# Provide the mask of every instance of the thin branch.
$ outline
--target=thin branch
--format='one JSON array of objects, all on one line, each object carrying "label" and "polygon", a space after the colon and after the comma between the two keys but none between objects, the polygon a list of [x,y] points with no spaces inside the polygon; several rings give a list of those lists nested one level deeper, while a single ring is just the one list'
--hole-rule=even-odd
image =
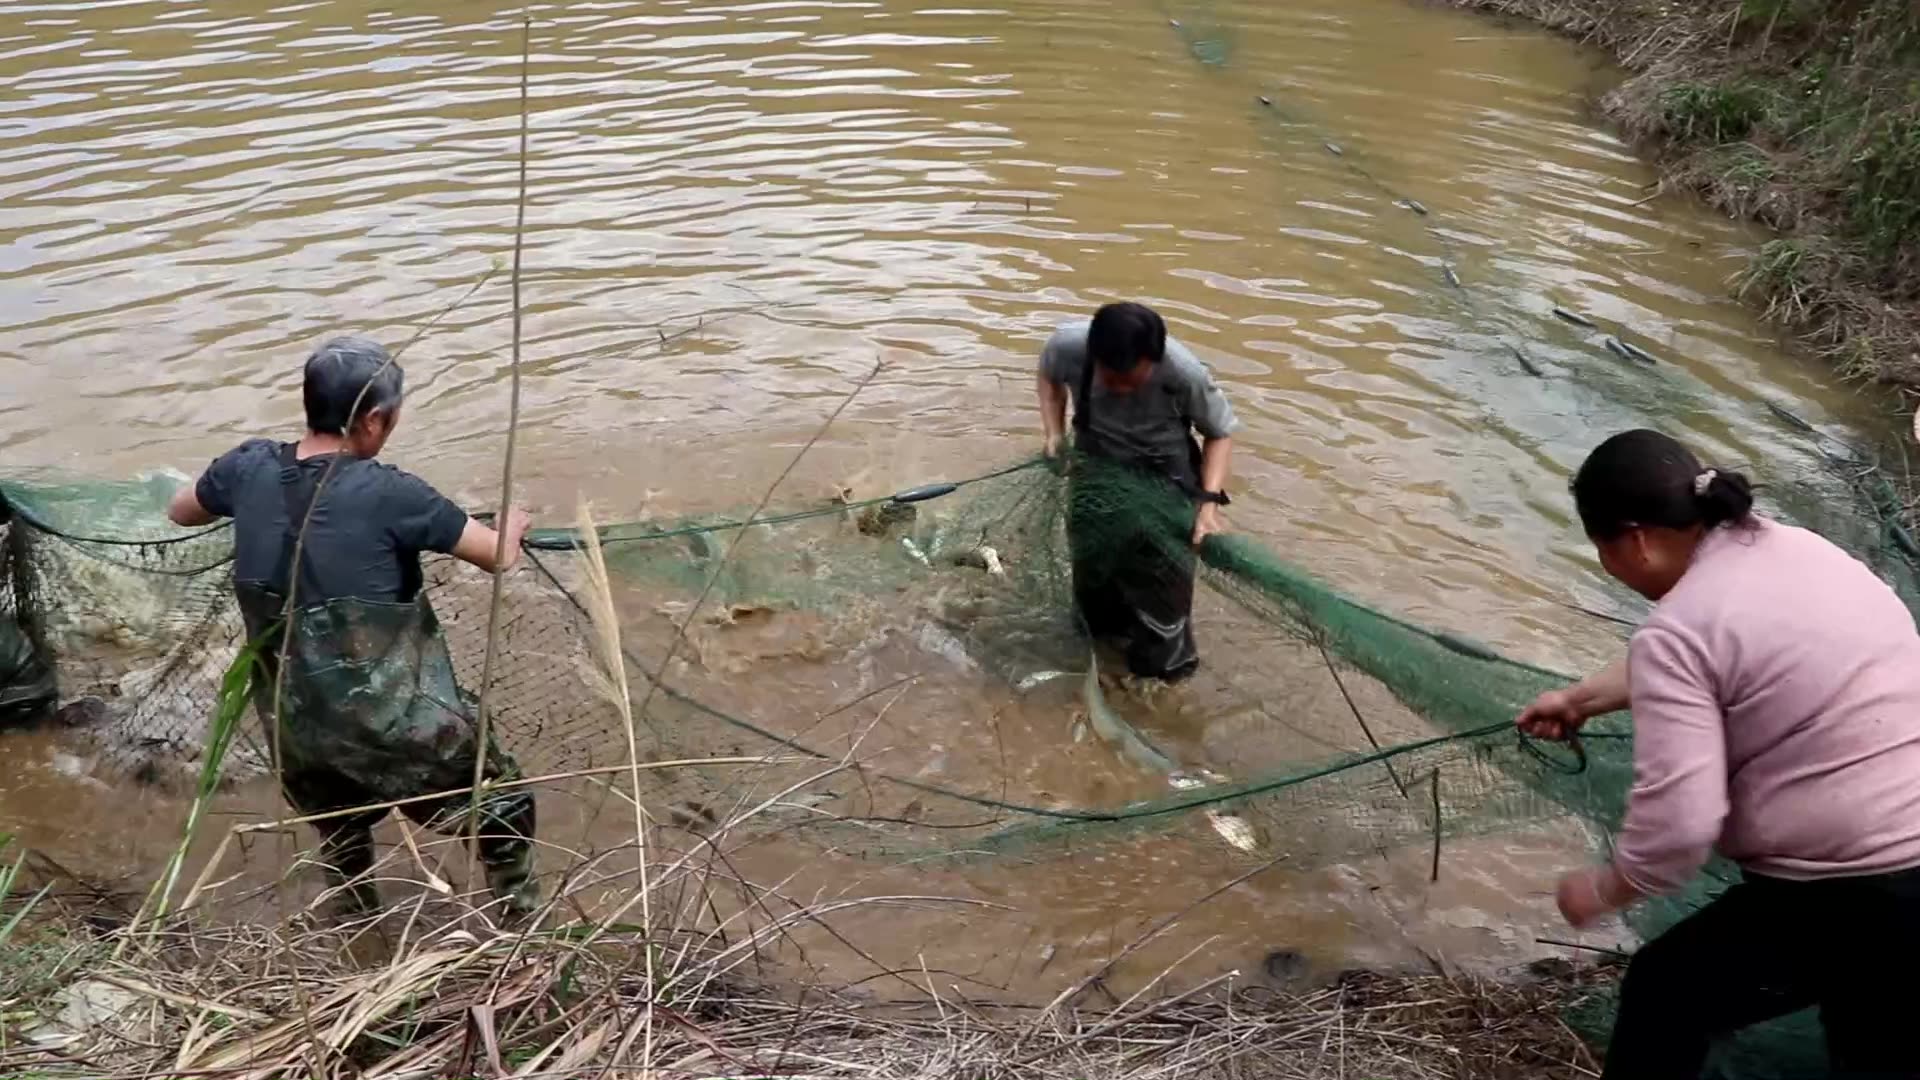
[{"label": "thin branch", "polygon": [[730,565],[748,528],[755,524],[770,502],[773,495],[851,403],[884,370],[885,362],[881,360],[849,391],[763,493],[754,509],[733,533],[726,550],[709,575],[701,591],[682,617],[664,654],[648,680],[647,691],[636,711],[637,715],[644,718],[669,665],[677,654],[690,626],[714,588]]},{"label": "thin branch", "polygon": [[[508,525],[504,517],[511,513],[521,396],[521,369],[523,330],[522,276],[526,212],[528,200],[530,55],[532,18],[523,16],[519,108],[518,184],[511,273],[511,336],[509,404],[499,505],[503,526]],[[497,530],[483,659],[476,712],[475,759],[469,818],[471,839],[469,870],[479,862],[480,811],[486,767],[490,759],[492,673],[497,656],[509,528]]]}]

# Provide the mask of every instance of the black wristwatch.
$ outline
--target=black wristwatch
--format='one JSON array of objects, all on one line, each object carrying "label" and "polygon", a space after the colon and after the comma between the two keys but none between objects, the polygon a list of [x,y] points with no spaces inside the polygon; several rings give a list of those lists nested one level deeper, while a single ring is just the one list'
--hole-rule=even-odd
[{"label": "black wristwatch", "polygon": [[1231,504],[1231,499],[1224,490],[1218,492],[1202,490],[1197,497],[1198,501],[1224,506]]}]

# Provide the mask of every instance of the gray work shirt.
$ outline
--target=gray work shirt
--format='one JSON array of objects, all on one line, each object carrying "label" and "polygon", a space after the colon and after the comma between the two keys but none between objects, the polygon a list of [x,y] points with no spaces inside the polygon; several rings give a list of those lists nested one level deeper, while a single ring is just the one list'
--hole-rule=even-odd
[{"label": "gray work shirt", "polygon": [[[1230,437],[1239,425],[1227,397],[1215,384],[1207,367],[1185,347],[1168,337],[1164,357],[1146,383],[1129,393],[1109,393],[1097,377],[1091,381],[1091,410],[1088,418],[1093,435],[1117,456],[1143,462],[1187,462],[1194,432],[1207,439]],[[1076,416],[1089,407],[1079,399],[1088,353],[1089,318],[1062,325],[1050,338],[1040,354],[1039,371],[1042,376],[1069,389]]]},{"label": "gray work shirt", "polygon": [[[317,500],[302,550],[299,600],[303,606],[339,598],[391,603],[412,601],[422,585],[421,553],[450,553],[464,531],[468,514],[421,479],[389,465],[348,455],[341,458]],[[234,575],[236,582],[262,584],[284,595],[288,583],[274,580],[289,530],[279,443],[256,438],[213,461],[195,487],[199,503],[210,513],[234,519]],[[315,478],[326,470],[335,454],[306,458],[296,467]]]}]

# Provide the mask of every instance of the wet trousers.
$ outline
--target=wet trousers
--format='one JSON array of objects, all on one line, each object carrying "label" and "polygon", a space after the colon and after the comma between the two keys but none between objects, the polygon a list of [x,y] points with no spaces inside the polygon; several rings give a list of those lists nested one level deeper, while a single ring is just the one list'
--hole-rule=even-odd
[{"label": "wet trousers", "polygon": [[1920,966],[1920,869],[1881,875],[1796,882],[1752,875],[1639,950],[1629,964],[1603,1074],[1604,1080],[1693,1080],[1700,1076],[1713,1037],[1810,1007],[1818,1009],[1835,1078],[1920,1077],[1920,1042],[1911,1026],[1920,1011],[1920,986],[1913,979]]},{"label": "wet trousers", "polygon": [[1177,681],[1193,673],[1200,663],[1191,619],[1196,570],[1193,558],[1146,534],[1141,523],[1124,521],[1124,513],[1091,513],[1077,507],[1069,516],[1074,601],[1089,633],[1097,640],[1114,640],[1122,647],[1130,673],[1138,677]]}]

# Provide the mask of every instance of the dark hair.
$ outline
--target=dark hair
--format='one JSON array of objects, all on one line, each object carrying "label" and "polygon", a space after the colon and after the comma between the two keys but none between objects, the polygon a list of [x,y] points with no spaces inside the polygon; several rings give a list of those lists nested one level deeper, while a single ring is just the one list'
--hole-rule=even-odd
[{"label": "dark hair", "polygon": [[1166,337],[1165,323],[1155,311],[1139,303],[1120,302],[1103,305],[1094,314],[1088,336],[1088,351],[1094,362],[1100,366],[1116,372],[1130,372],[1142,358],[1157,363],[1164,357]]},{"label": "dark hair", "polygon": [[401,403],[404,373],[381,345],[365,338],[342,336],[330,340],[317,347],[305,363],[303,397],[309,431],[344,436],[358,419],[376,411],[391,411]]},{"label": "dark hair", "polygon": [[1641,428],[1612,436],[1589,454],[1570,485],[1586,534],[1597,540],[1612,540],[1632,527],[1710,528],[1747,519],[1753,504],[1752,484],[1739,472],[1705,469],[1692,452],[1671,437]]}]

